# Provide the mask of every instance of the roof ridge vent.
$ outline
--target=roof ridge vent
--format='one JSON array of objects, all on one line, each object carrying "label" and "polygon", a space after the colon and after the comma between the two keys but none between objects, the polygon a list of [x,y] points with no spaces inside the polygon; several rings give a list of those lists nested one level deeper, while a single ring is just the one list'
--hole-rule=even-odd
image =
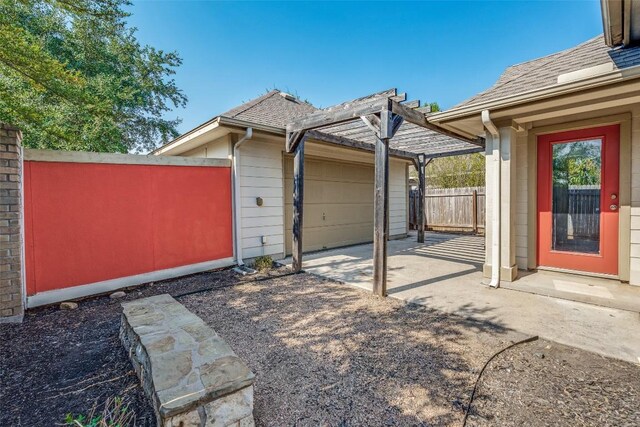
[{"label": "roof ridge vent", "polygon": [[607,63],[585,68],[578,70],[558,75],[557,80],[558,84],[581,80],[598,75],[613,71],[614,67],[612,62],[607,62]]},{"label": "roof ridge vent", "polygon": [[288,93],[280,91],[279,94],[279,95],[288,100],[292,101],[296,101],[296,97]]}]

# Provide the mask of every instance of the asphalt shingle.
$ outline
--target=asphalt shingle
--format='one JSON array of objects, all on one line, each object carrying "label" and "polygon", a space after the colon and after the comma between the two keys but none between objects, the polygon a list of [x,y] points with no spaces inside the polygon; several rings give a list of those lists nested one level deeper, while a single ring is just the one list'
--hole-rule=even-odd
[{"label": "asphalt shingle", "polygon": [[277,90],[273,90],[263,95],[247,102],[224,113],[221,116],[243,120],[254,123],[264,125],[284,128],[290,122],[295,119],[313,112],[317,110],[313,105],[290,96],[283,96],[283,92]]},{"label": "asphalt shingle", "polygon": [[558,85],[558,76],[571,72],[612,62],[614,69],[623,69],[640,64],[640,47],[610,49],[605,43],[603,35],[599,35],[575,47],[540,58],[508,67],[492,87],[455,106],[454,108],[476,104],[518,94],[532,90]]}]

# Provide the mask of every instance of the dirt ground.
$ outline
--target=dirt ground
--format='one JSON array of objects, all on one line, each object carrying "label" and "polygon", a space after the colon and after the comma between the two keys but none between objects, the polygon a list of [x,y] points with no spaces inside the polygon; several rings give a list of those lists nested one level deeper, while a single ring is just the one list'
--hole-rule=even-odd
[{"label": "dirt ground", "polygon": [[[525,337],[498,324],[445,315],[422,306],[408,305],[393,299],[380,300],[363,291],[305,274],[274,277],[287,272],[283,267],[266,276],[241,278],[231,271],[212,272],[140,287],[128,293],[126,300],[167,292],[203,319],[223,337],[256,374],[254,415],[258,426],[356,426],[411,425],[460,426],[478,372],[492,353]],[[121,396],[136,414],[138,426],[155,426],[154,418],[117,336],[122,301],[103,297],[82,301],[78,310],[62,312],[56,307],[30,311],[21,325],[0,325],[0,426],[52,426],[62,422],[66,413],[85,413],[109,397]],[[467,426],[555,425],[640,426],[640,367],[550,342],[540,340],[512,348],[492,361],[482,377]],[[187,294],[201,289],[211,289],[204,292]]]}]

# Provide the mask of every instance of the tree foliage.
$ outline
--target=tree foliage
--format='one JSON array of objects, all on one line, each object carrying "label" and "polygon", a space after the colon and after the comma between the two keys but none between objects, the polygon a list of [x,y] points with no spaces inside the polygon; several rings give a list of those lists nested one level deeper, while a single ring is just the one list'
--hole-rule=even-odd
[{"label": "tree foliage", "polygon": [[166,52],[142,45],[136,40],[135,29],[126,27],[124,6],[128,5],[127,0],[0,0],[0,121],[21,127],[26,147],[113,152],[142,151],[177,136],[178,119],[168,120],[163,116],[174,107],[185,106],[186,99],[171,77],[182,61],[175,52]]},{"label": "tree foliage", "polygon": [[601,145],[600,141],[581,141],[569,143],[553,145],[553,176],[554,186],[567,186],[596,185],[600,184],[601,178]]},{"label": "tree foliage", "polygon": [[[426,166],[426,186],[434,188],[449,188],[472,187],[480,187],[485,186],[485,156],[481,153],[475,153],[473,154],[463,155],[439,158],[434,159]],[[431,112],[437,112],[442,110],[437,102],[428,102],[425,105],[430,107]],[[410,174],[411,178],[417,179],[417,171],[412,168]]]},{"label": "tree foliage", "polygon": [[436,102],[430,102],[426,105],[430,107],[430,112],[432,113],[441,111],[439,104]]},{"label": "tree foliage", "polygon": [[474,154],[454,156],[434,159],[427,165],[425,174],[427,186],[438,188],[480,187],[485,186],[485,156],[481,153],[474,153]]}]

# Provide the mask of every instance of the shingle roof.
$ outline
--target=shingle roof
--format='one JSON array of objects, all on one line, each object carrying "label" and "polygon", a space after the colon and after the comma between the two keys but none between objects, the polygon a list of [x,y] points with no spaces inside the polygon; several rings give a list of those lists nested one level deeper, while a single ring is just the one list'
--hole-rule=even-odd
[{"label": "shingle roof", "polygon": [[622,69],[640,64],[640,47],[634,47],[622,49],[611,49],[605,43],[604,36],[600,35],[572,48],[537,59],[508,67],[492,87],[455,106],[454,108],[476,104],[509,96],[536,89],[557,85],[559,75],[612,62],[614,69]]},{"label": "shingle roof", "polygon": [[272,90],[264,95],[247,102],[224,113],[221,116],[243,120],[254,123],[264,125],[284,128],[292,120],[310,113],[317,110],[314,106],[306,102],[294,98],[290,96],[283,96],[281,91],[277,90]]}]

